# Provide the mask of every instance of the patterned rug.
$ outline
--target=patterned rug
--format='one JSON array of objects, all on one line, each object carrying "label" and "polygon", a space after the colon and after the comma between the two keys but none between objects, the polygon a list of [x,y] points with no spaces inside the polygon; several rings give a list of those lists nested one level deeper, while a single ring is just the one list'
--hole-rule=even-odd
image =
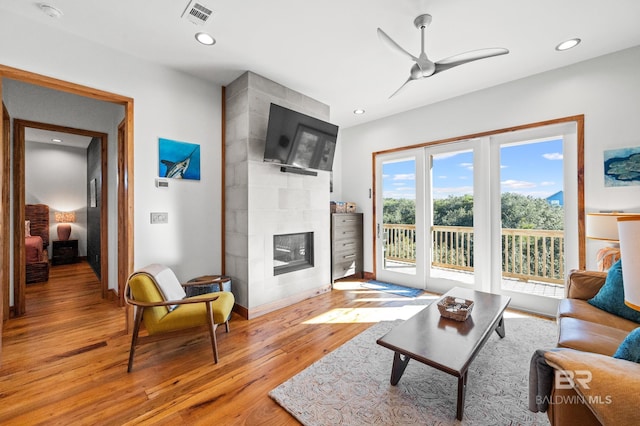
[{"label": "patterned rug", "polygon": [[378,323],[271,391],[269,395],[300,422],[307,426],[324,425],[548,425],[546,414],[528,412],[528,380],[530,359],[535,349],[556,347],[556,326],[554,322],[535,318],[510,318],[505,316],[506,337],[502,339],[494,332],[470,366],[469,372],[463,422],[456,421],[457,378],[415,361],[410,361],[398,385],[393,387],[389,383],[393,352],[377,344],[376,340],[401,321]]}]

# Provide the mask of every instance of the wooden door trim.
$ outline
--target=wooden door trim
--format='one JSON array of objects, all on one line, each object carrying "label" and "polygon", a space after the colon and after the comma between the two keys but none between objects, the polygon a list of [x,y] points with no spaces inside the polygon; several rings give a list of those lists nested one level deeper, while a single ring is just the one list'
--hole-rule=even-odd
[{"label": "wooden door trim", "polygon": [[13,209],[14,213],[14,297],[15,315],[23,315],[26,311],[26,293],[25,252],[24,226],[20,225],[25,222],[25,173],[26,169],[25,156],[25,128],[31,128],[73,134],[99,139],[101,144],[101,182],[100,201],[101,205],[100,218],[101,227],[100,232],[102,254],[101,259],[101,275],[102,297],[106,297],[108,290],[108,224],[107,215],[108,209],[107,202],[108,198],[107,177],[107,156],[108,134],[100,132],[20,119],[14,119],[13,193],[14,197]]},{"label": "wooden door trim", "polygon": [[[0,178],[0,202],[2,206],[0,210],[0,245],[2,246],[0,264],[9,266],[10,261],[10,251],[4,248],[9,246],[10,224],[10,213],[9,209],[4,207],[10,205],[10,169],[11,165],[10,156],[10,115],[3,101],[2,106],[3,111],[1,136],[2,138],[0,152],[0,164],[2,168],[2,172]],[[2,267],[0,270],[0,302],[0,324],[5,320],[9,318],[10,310],[9,300],[10,280],[9,268]],[[0,347],[2,338],[1,333],[2,328],[0,325]],[[2,98],[0,84],[0,99]]]}]

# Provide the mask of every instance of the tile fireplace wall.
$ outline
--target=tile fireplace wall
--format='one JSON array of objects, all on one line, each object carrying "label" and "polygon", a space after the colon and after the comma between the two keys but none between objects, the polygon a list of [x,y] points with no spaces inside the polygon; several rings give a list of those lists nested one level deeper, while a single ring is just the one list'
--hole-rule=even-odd
[{"label": "tile fireplace wall", "polygon": [[[317,177],[281,172],[278,165],[263,162],[263,157],[270,103],[274,103],[326,121],[330,119],[328,106],[251,72],[247,72],[226,87],[226,104],[225,213],[226,217],[225,272],[231,277],[237,304],[247,309],[249,319],[330,290],[330,176],[328,172],[318,172]],[[314,267],[275,276],[273,270],[273,235],[314,232]]]}]

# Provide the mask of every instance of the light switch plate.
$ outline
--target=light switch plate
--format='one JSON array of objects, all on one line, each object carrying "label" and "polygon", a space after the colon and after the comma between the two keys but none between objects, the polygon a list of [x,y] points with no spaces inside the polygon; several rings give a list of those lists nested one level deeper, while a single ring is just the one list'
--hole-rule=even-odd
[{"label": "light switch plate", "polygon": [[167,224],[168,222],[168,212],[151,212],[150,217],[150,223],[153,224]]}]

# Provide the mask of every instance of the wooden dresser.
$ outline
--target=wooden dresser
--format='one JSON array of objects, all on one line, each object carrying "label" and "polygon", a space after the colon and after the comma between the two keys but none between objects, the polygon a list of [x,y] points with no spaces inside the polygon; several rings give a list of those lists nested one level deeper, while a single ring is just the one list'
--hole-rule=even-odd
[{"label": "wooden dresser", "polygon": [[331,246],[332,268],[331,274],[332,282],[337,279],[353,275],[357,275],[362,278],[363,272],[363,213],[331,213]]}]

